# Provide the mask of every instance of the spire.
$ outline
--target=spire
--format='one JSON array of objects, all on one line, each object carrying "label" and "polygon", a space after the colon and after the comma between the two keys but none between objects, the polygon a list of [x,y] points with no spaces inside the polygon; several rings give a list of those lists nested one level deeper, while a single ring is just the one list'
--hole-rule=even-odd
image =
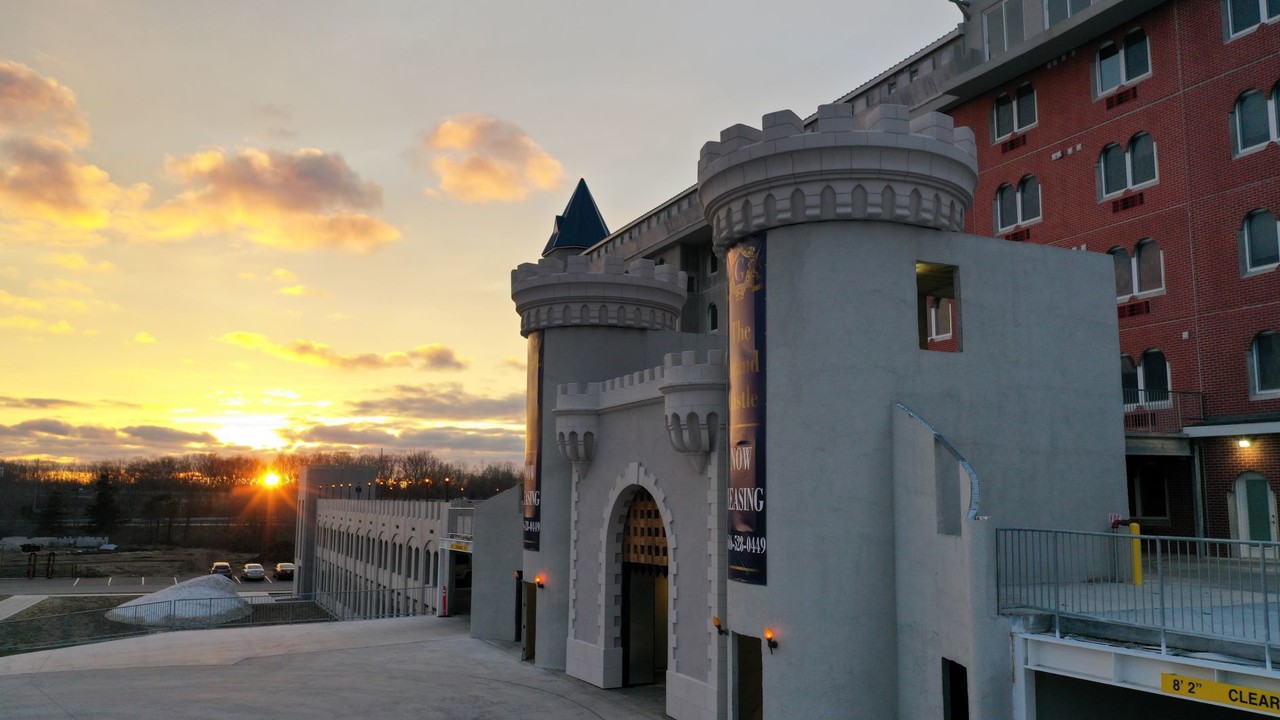
[{"label": "spire", "polygon": [[547,257],[557,250],[575,248],[579,250],[589,248],[607,236],[609,232],[584,179],[580,179],[563,213],[556,216],[552,233],[541,256]]}]

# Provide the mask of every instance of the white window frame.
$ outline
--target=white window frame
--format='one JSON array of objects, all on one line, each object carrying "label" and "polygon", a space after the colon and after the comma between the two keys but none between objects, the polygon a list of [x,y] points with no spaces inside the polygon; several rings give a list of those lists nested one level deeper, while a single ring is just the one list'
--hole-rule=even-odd
[{"label": "white window frame", "polygon": [[[1112,199],[1125,193],[1157,184],[1160,180],[1157,142],[1147,131],[1139,131],[1131,137],[1123,152],[1126,178],[1124,187],[1108,193],[1106,189],[1106,168],[1103,159],[1108,148],[1113,147],[1121,147],[1119,143],[1111,143],[1104,147],[1099,156],[1098,167],[1099,171],[1098,180],[1101,199]],[[1135,139],[1143,135],[1151,138],[1154,173],[1152,178],[1138,183],[1134,182],[1132,149]]]},{"label": "white window frame", "polygon": [[[1128,256],[1130,271],[1130,283],[1133,290],[1132,294],[1120,295],[1117,291],[1117,304],[1122,303],[1135,299],[1145,298],[1165,294],[1165,271],[1163,251],[1155,240],[1151,238],[1144,238],[1135,245],[1130,253],[1128,248],[1118,247],[1111,249],[1108,254],[1114,256],[1117,251],[1124,251]],[[1160,271],[1160,282],[1158,287],[1149,289],[1142,289],[1139,282],[1140,276],[1139,251],[1145,245],[1154,247],[1158,255]]]},{"label": "white window frame", "polygon": [[[1028,174],[1019,180],[1016,186],[1011,183],[1005,183],[998,188],[995,200],[995,210],[994,215],[997,234],[1007,232],[1015,228],[1032,225],[1041,221],[1043,216],[1043,185],[1033,174]],[[1039,189],[1038,206],[1038,214],[1032,217],[1024,217],[1023,210],[1024,191],[1028,180],[1035,180]],[[1004,218],[1001,206],[1001,193],[1007,188],[1014,192],[1015,208],[1015,215],[1014,222],[1010,224],[1004,224]]]},{"label": "white window frame", "polygon": [[[1171,407],[1173,398],[1172,367],[1167,355],[1160,350],[1152,348],[1143,352],[1135,364],[1137,384],[1137,402],[1131,403],[1125,398],[1124,410],[1129,411],[1140,407],[1151,409],[1155,409]],[[1168,393],[1166,400],[1152,401],[1146,397],[1148,392],[1159,392],[1159,389],[1150,389],[1146,387],[1146,374],[1144,366],[1146,362],[1147,355],[1152,352],[1159,352],[1164,359],[1166,374],[1164,392]]]},{"label": "white window frame", "polygon": [[[1069,19],[1080,12],[1084,12],[1088,7],[1092,6],[1094,0],[1090,0],[1086,5],[1085,10],[1081,10],[1077,12],[1071,12],[1071,0],[1064,0],[1067,5],[1067,15],[1062,21]],[[1050,16],[1049,9],[1049,4],[1050,0],[1044,0],[1042,9],[1044,14],[1045,26],[1046,31],[1052,26],[1049,20]]]},{"label": "white window frame", "polygon": [[1272,16],[1268,16],[1268,0],[1255,0],[1258,5],[1260,21],[1237,31],[1232,29],[1232,5],[1231,0],[1223,0],[1223,15],[1225,23],[1225,29],[1228,42],[1252,33],[1262,26],[1280,21],[1280,12]]},{"label": "white window frame", "polygon": [[[1280,92],[1280,83],[1268,93],[1264,95],[1261,91],[1254,89],[1247,90],[1239,95],[1233,105],[1231,116],[1231,128],[1233,136],[1233,155],[1237,157],[1248,155],[1261,150],[1271,143],[1277,142],[1280,126],[1277,122],[1277,105]],[[1247,147],[1243,145],[1244,140],[1243,127],[1243,116],[1240,110],[1244,98],[1251,94],[1262,95],[1265,99],[1267,138],[1261,142]]]},{"label": "white window frame", "polygon": [[[954,321],[953,302],[950,298],[934,297],[929,300],[928,308],[929,312],[929,335],[928,340],[933,341],[949,340],[953,335],[953,325]],[[947,324],[945,332],[940,332],[940,311],[945,308]]]},{"label": "white window frame", "polygon": [[[1151,76],[1154,70],[1151,58],[1150,47],[1151,43],[1150,36],[1146,34],[1144,29],[1139,27],[1129,30],[1119,42],[1109,41],[1102,44],[1094,54],[1094,80],[1096,97],[1101,98],[1119,91],[1137,83]],[[1130,77],[1127,58],[1127,51],[1129,39],[1136,32],[1142,32],[1143,36],[1144,49],[1147,59],[1147,70],[1142,74]],[[1111,46],[1117,47],[1117,54],[1120,64],[1120,81],[1115,85],[1108,88],[1103,88],[1102,70],[1100,54],[1103,50]]]},{"label": "white window frame", "polygon": [[[1023,83],[1011,93],[1002,93],[994,100],[992,108],[992,126],[993,142],[999,142],[1019,133],[1026,132],[1038,125],[1038,99],[1034,87],[1029,83]],[[1021,115],[1018,102],[1019,94],[1025,88],[1030,89],[1035,118],[1028,122]],[[1009,101],[1012,120],[1010,130],[1004,134],[1000,134],[999,121],[999,107],[1002,99]]]},{"label": "white window frame", "polygon": [[1262,208],[1258,208],[1248,212],[1242,222],[1240,230],[1240,242],[1241,258],[1243,275],[1247,276],[1270,272],[1280,267],[1280,261],[1256,266],[1251,265],[1251,248],[1253,239],[1250,232],[1250,219],[1257,214],[1262,213],[1270,214],[1277,227],[1277,242],[1280,246],[1280,219],[1268,210]]},{"label": "white window frame", "polygon": [[[1014,3],[1022,3],[1024,0],[1003,0],[984,11],[982,16],[983,42],[982,48],[985,61],[1006,54],[1010,47],[1009,16],[1007,9]],[[1001,45],[1002,49],[998,52],[993,54],[991,50],[992,24],[991,19],[998,14],[999,18],[999,26]],[[1016,40],[1016,43],[1021,43],[1026,37]],[[1024,8],[1021,13],[1026,13]]]},{"label": "white window frame", "polygon": [[1280,386],[1263,388],[1261,378],[1261,360],[1258,339],[1264,336],[1274,337],[1280,334],[1274,331],[1264,331],[1256,335],[1251,342],[1249,355],[1251,395],[1257,399],[1267,399],[1280,397]]}]

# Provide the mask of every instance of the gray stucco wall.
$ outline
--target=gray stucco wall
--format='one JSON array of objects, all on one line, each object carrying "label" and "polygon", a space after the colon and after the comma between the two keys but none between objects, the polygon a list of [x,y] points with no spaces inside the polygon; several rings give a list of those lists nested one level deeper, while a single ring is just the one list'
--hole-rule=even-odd
[{"label": "gray stucco wall", "polygon": [[522,527],[519,520],[522,487],[517,485],[475,506],[472,579],[473,599],[470,618],[471,635],[478,638],[511,641],[516,639],[518,630],[516,618],[517,609],[516,584],[513,573],[522,567]]},{"label": "gray stucco wall", "polygon": [[[733,631],[758,636],[769,626],[778,634],[780,649],[764,656],[765,716],[818,717],[838,709],[855,718],[897,717],[899,682],[917,682],[917,676],[899,678],[898,613],[905,612],[896,593],[895,523],[892,419],[894,402],[903,402],[928,418],[957,445],[984,477],[983,511],[999,524],[1101,530],[1108,511],[1124,509],[1122,414],[1111,267],[1107,257],[876,222],[795,225],[768,232],[767,435],[769,586],[760,587],[729,583],[729,617]],[[963,353],[930,352],[918,349],[915,262],[957,265]],[[919,556],[920,602],[935,602],[960,579],[948,573],[947,553]],[[967,574],[993,575],[994,554],[983,554]],[[937,658],[938,639],[923,632],[919,639]],[[937,659],[914,672],[937,673]],[[916,532],[937,532],[929,517]],[[976,634],[974,620],[961,620]]]}]

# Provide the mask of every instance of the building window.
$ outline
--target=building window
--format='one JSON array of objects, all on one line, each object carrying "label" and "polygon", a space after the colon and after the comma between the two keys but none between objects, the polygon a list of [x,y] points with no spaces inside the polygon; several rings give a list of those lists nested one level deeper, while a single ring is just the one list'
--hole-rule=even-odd
[{"label": "building window", "polygon": [[1157,178],[1156,151],[1153,139],[1148,133],[1140,132],[1132,137],[1127,150],[1114,143],[1104,148],[1100,160],[1102,195],[1106,197],[1155,182]]},{"label": "building window", "polygon": [[1270,22],[1280,19],[1280,0],[1227,0],[1228,24],[1230,37],[1234,37],[1253,29],[1264,22]]},{"label": "building window", "polygon": [[1150,239],[1145,239],[1138,243],[1132,256],[1123,248],[1117,248],[1110,251],[1114,262],[1117,300],[1123,302],[1136,295],[1152,294],[1164,291],[1163,264],[1163,257],[1157,243]]},{"label": "building window", "polygon": [[1015,132],[1025,131],[1035,124],[1037,119],[1035,90],[1030,84],[1020,86],[1012,98],[1007,94],[1001,94],[995,101],[993,111],[993,124],[996,141],[1002,140]]},{"label": "building window", "polygon": [[1127,409],[1143,406],[1149,407],[1170,402],[1171,375],[1169,366],[1162,352],[1158,350],[1147,350],[1141,357],[1139,362],[1136,366],[1130,356],[1121,355],[1123,399]]},{"label": "building window", "polygon": [[1245,269],[1246,273],[1275,269],[1280,263],[1280,228],[1274,215],[1266,210],[1256,210],[1246,215],[1241,232]]},{"label": "building window", "polygon": [[1024,39],[1023,24],[1023,0],[1005,0],[983,13],[983,25],[985,58],[989,60],[1001,55]]},{"label": "building window", "polygon": [[1103,45],[1098,51],[1096,59],[1097,89],[1099,95],[1103,95],[1124,84],[1132,83],[1150,74],[1151,71],[1147,35],[1140,29],[1128,32],[1121,45],[1109,42]]},{"label": "building window", "polygon": [[1272,331],[1266,331],[1258,335],[1253,342],[1251,352],[1251,359],[1253,367],[1254,387],[1258,393],[1273,393],[1280,392],[1280,334]]},{"label": "building window", "polygon": [[1002,232],[1010,228],[1036,221],[1041,218],[1040,186],[1037,179],[1029,174],[1021,180],[1016,188],[1009,184],[1002,185],[997,192],[996,209],[997,231]]},{"label": "building window", "polygon": [[929,340],[942,340],[949,339],[952,334],[952,300],[948,298],[929,298]]},{"label": "building window", "polygon": [[1235,140],[1234,147],[1237,155],[1264,146],[1269,142],[1275,141],[1280,133],[1277,129],[1277,96],[1280,92],[1280,86],[1276,86],[1269,96],[1255,90],[1247,91],[1238,98],[1233,108],[1231,128]]},{"label": "building window", "polygon": [[710,303],[707,311],[708,323],[708,331],[713,333],[718,330],[718,309],[715,303]]},{"label": "building window", "polygon": [[1088,8],[1091,0],[1046,0],[1046,29]]},{"label": "building window", "polygon": [[1130,517],[1151,520],[1169,520],[1168,484],[1164,473],[1158,465],[1151,464],[1136,468],[1136,473],[1129,478],[1129,507]]}]

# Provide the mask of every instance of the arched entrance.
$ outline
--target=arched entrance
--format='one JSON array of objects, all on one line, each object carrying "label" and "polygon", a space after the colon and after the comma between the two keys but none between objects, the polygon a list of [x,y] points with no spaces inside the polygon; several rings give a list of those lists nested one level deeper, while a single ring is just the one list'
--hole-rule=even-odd
[{"label": "arched entrance", "polygon": [[[1269,542],[1277,538],[1276,498],[1266,478],[1257,472],[1243,472],[1237,478],[1233,488],[1236,502],[1237,534],[1240,540]],[[1256,548],[1244,547],[1242,555],[1257,555]]]},{"label": "arched entrance", "polygon": [[623,685],[659,684],[665,680],[668,652],[668,544],[663,520],[657,502],[647,490],[637,486],[630,501],[623,530],[622,555],[622,607],[621,628],[623,655]]}]

